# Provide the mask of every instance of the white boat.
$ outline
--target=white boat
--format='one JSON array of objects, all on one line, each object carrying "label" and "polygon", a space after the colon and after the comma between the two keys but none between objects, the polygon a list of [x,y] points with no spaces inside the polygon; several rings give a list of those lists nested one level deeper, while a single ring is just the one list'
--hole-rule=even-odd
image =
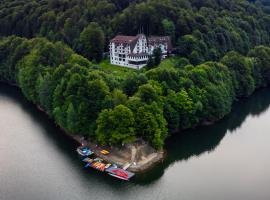
[{"label": "white boat", "polygon": [[94,153],[87,147],[78,147],[76,151],[79,152],[77,153],[83,156],[89,156]]}]

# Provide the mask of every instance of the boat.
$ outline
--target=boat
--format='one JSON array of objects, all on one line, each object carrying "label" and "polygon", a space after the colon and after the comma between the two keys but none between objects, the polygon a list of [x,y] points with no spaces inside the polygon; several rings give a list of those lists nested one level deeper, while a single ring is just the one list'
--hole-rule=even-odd
[{"label": "boat", "polygon": [[76,151],[77,151],[79,155],[84,156],[89,156],[93,154],[93,152],[87,147],[78,147]]},{"label": "boat", "polygon": [[88,157],[85,158],[81,161],[86,162],[88,162],[94,160]]},{"label": "boat", "polygon": [[94,161],[101,162],[104,160],[98,157],[94,159]]},{"label": "boat", "polygon": [[113,174],[109,173],[109,175],[117,178],[122,180],[129,181],[129,180],[130,179],[126,178]]},{"label": "boat", "polygon": [[101,150],[100,153],[104,155],[108,155],[110,152],[106,150]]},{"label": "boat", "polygon": [[101,162],[97,161],[98,162],[94,162],[89,165],[90,166],[95,169],[103,172],[105,171],[105,166],[107,165]]},{"label": "boat", "polygon": [[109,163],[107,165],[106,163],[105,169],[107,169],[113,164]]},{"label": "boat", "polygon": [[[123,180],[127,181],[132,177],[135,175],[135,174],[126,170],[131,165],[130,163],[126,163],[123,167],[123,168],[118,167],[116,164],[112,164],[106,161],[105,161],[99,157],[95,157],[97,156],[89,148],[85,146],[82,146],[77,148],[77,152],[84,157],[82,160],[85,164],[84,168],[86,168],[90,167],[99,171],[103,172],[107,172],[110,176]],[[110,153],[105,150],[102,150],[103,153],[107,154]],[[89,156],[93,154],[95,156]]]},{"label": "boat", "polygon": [[126,180],[126,181],[133,177],[135,174],[133,173],[120,168],[111,167],[107,169],[104,171],[108,172],[109,175],[117,178],[122,180]]},{"label": "boat", "polygon": [[91,166],[91,163],[87,163],[84,167],[85,168],[87,168]]}]

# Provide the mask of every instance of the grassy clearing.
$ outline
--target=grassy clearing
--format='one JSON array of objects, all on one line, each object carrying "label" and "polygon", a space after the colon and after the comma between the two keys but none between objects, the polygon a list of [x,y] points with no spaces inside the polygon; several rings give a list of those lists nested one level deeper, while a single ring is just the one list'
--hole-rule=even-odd
[{"label": "grassy clearing", "polygon": [[167,68],[171,67],[174,68],[176,64],[177,60],[177,57],[169,57],[171,58],[167,58],[162,61],[159,66],[161,68]]},{"label": "grassy clearing", "polygon": [[[97,65],[103,69],[103,70],[108,71],[114,74],[122,77],[123,78],[124,78],[129,75],[129,74],[133,72],[138,73],[145,71],[146,69],[144,68],[140,70],[131,69],[126,67],[123,67],[115,65],[110,64],[110,63],[109,59],[105,59],[107,60],[104,60],[100,63]],[[177,57],[169,57],[171,58],[164,59],[160,64],[158,67],[161,68],[173,68],[176,66],[177,62]]]},{"label": "grassy clearing", "polygon": [[128,68],[115,65],[110,64],[110,63],[109,59],[105,59],[107,60],[104,60],[100,63],[97,65],[100,66],[103,70],[112,72],[113,73],[117,74],[121,76],[126,76],[131,72],[138,72],[137,70]]}]

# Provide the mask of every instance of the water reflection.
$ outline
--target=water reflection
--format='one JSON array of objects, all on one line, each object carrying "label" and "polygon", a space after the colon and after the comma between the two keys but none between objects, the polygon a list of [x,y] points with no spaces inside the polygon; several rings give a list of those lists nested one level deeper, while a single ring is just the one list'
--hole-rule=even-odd
[{"label": "water reflection", "polygon": [[[76,170],[69,173],[76,173],[76,178],[80,180],[81,183],[84,183],[84,187],[89,189],[93,189],[93,183],[97,183],[99,187],[103,188],[107,188],[107,190],[118,192],[120,187],[124,191],[130,186],[124,182],[118,181],[111,177],[101,172],[95,170],[83,169],[84,164],[81,161],[81,157],[78,156],[75,150],[79,144],[72,139],[72,138],[68,136],[56,126],[54,122],[46,115],[38,110],[35,105],[26,100],[21,92],[18,88],[12,87],[5,84],[0,84],[0,90],[1,98],[6,98],[9,102],[11,101],[21,108],[30,120],[37,124],[40,130],[37,134],[42,135],[41,139],[49,140],[49,141],[53,146],[55,151],[61,153],[62,159],[68,164],[71,169]],[[33,132],[33,130],[29,129],[28,132]],[[44,151],[48,151],[45,148]],[[1,194],[0,197],[1,200]]]},{"label": "water reflection", "polygon": [[204,153],[210,152],[214,150],[219,144],[226,134],[233,133],[236,129],[240,128],[242,124],[248,116],[258,116],[267,110],[270,104],[270,94],[269,89],[263,89],[257,92],[249,98],[236,103],[233,107],[232,112],[222,120],[218,122],[211,126],[199,127],[193,130],[188,130],[174,135],[167,140],[166,144],[167,156],[165,160],[160,164],[147,173],[137,176],[136,182],[143,185],[149,184],[158,179],[162,176],[164,172],[169,166],[174,164],[175,162],[188,160],[190,158],[194,156],[198,156]]},{"label": "water reflection", "polygon": [[0,92],[2,96],[6,96],[17,103],[29,116],[35,122],[43,129],[42,133],[59,151],[68,162],[76,171],[80,175],[79,178],[83,181],[99,182],[104,187],[109,187],[111,190],[116,191],[120,188],[124,191],[133,185],[147,185],[152,184],[159,180],[167,168],[177,162],[187,160],[194,156],[200,156],[201,154],[213,151],[219,144],[226,134],[233,133],[236,129],[241,127],[241,125],[249,115],[258,116],[268,109],[270,103],[270,96],[269,89],[265,89],[255,93],[253,96],[234,105],[232,113],[220,121],[213,125],[206,127],[200,127],[196,129],[183,132],[170,137],[166,143],[167,155],[166,159],[161,163],[145,174],[141,174],[135,177],[133,181],[128,184],[118,181],[116,181],[110,177],[95,171],[96,170],[83,170],[81,162],[74,150],[77,145],[73,140],[61,132],[47,116],[36,109],[35,106],[28,102],[22,95],[18,89],[6,85],[0,84]]}]

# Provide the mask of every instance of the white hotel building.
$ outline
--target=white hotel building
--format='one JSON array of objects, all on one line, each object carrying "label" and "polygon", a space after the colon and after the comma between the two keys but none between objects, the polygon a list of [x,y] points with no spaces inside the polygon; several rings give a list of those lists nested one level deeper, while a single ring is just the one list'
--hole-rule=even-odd
[{"label": "white hotel building", "polygon": [[148,58],[152,55],[155,48],[160,48],[162,52],[162,57],[164,58],[171,53],[172,47],[170,37],[166,36],[162,37],[151,37],[147,38],[144,34],[139,34],[136,36],[127,36],[119,35],[114,38],[110,41],[110,64],[131,68],[136,69],[140,69],[147,65]]}]

